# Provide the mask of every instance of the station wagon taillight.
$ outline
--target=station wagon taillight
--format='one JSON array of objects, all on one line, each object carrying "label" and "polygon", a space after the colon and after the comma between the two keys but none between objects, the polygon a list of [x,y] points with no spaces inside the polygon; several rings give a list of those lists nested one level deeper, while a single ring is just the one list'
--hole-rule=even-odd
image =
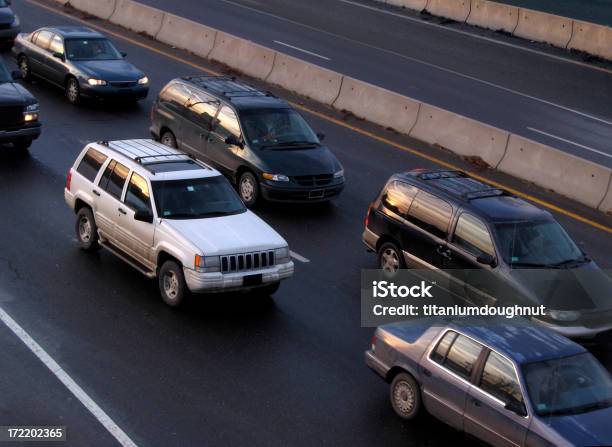
[{"label": "station wagon taillight", "polygon": [[375,333],[372,337],[371,342],[371,350],[374,351],[375,351],[375,349],[377,338]]},{"label": "station wagon taillight", "polygon": [[369,218],[372,208],[372,204],[370,204],[368,208],[366,216],[364,222],[366,229],[368,226],[369,222]]},{"label": "station wagon taillight", "polygon": [[72,171],[70,170],[69,170],[66,177],[66,188],[69,192],[71,188]]}]

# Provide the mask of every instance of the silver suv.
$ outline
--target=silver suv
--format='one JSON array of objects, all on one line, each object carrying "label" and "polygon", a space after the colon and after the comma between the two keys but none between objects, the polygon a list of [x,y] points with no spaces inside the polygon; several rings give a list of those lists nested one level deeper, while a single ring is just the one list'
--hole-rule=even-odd
[{"label": "silver suv", "polygon": [[89,251],[105,248],[150,278],[157,277],[162,298],[171,307],[182,303],[188,290],[195,293],[252,289],[258,293],[270,295],[278,289],[280,281],[291,276],[294,268],[287,242],[272,228],[246,208],[229,183],[218,171],[182,153],[151,140],[126,140],[87,144],[68,173],[65,194],[66,203],[76,214],[76,235],[82,250]]}]

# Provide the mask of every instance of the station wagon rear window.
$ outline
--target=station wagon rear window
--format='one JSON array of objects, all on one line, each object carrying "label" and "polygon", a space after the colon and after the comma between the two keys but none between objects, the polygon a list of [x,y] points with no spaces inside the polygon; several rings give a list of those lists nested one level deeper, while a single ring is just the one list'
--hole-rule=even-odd
[{"label": "station wagon rear window", "polygon": [[77,172],[79,173],[92,182],[94,181],[101,167],[107,159],[107,156],[100,152],[94,149],[89,148],[85,155],[77,168]]}]

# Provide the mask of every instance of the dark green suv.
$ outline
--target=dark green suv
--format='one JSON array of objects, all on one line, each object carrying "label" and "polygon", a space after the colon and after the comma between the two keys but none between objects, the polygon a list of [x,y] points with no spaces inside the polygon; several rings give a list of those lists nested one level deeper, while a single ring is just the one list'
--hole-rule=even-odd
[{"label": "dark green suv", "polygon": [[270,94],[241,83],[230,77],[197,76],[174,79],[163,88],[153,106],[151,113],[151,132],[154,138],[169,146],[179,148],[213,165],[224,174],[235,184],[242,199],[248,207],[253,207],[260,197],[271,201],[294,202],[317,202],[330,200],[340,194],[344,186],[344,172],[340,163],[331,151],[321,143],[323,135],[315,133],[300,114],[285,101]]}]

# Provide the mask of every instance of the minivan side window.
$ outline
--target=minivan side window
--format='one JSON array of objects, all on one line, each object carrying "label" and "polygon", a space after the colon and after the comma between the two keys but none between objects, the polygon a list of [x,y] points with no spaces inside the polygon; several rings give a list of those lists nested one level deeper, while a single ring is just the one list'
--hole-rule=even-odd
[{"label": "minivan side window", "polygon": [[434,235],[440,238],[445,238],[447,233],[452,213],[452,208],[450,204],[424,191],[419,191],[411,206],[409,211],[408,220],[417,226]]},{"label": "minivan side window", "polygon": [[467,380],[469,380],[473,369],[482,349],[482,346],[469,338],[462,335],[458,335],[450,349],[443,364],[447,368]]},{"label": "minivan side window", "polygon": [[129,173],[129,169],[113,159],[108,165],[99,183],[99,186],[108,192],[112,196],[120,200],[125,182]]},{"label": "minivan side window", "polygon": [[209,125],[211,125],[219,107],[219,102],[213,97],[204,93],[196,92],[189,100],[189,108],[192,113],[194,118],[200,120]]},{"label": "minivan side window", "polygon": [[143,177],[136,173],[133,173],[128,186],[125,202],[129,207],[137,211],[149,211],[152,215],[152,210],[149,187],[147,181]]},{"label": "minivan side window", "polygon": [[488,229],[485,224],[475,217],[464,212],[458,219],[455,231],[453,237],[453,243],[475,256],[485,253],[495,257],[495,252],[491,236]]},{"label": "minivan side window", "polygon": [[513,401],[518,403],[523,402],[522,392],[513,366],[510,361],[495,352],[491,351],[489,354],[483,370],[479,385],[481,389],[501,400],[505,403]]},{"label": "minivan side window", "polygon": [[381,198],[383,204],[385,208],[404,218],[408,218],[408,211],[414,198],[418,191],[416,187],[397,181],[393,181],[388,185]]},{"label": "minivan side window", "polygon": [[191,95],[190,91],[185,85],[178,83],[174,83],[167,87],[160,95],[160,100],[171,104],[175,107],[183,107]]},{"label": "minivan side window", "polygon": [[448,352],[451,345],[457,335],[457,333],[453,331],[448,331],[438,343],[434,351],[431,352],[430,359],[439,364],[443,364]]},{"label": "minivan side window", "polygon": [[101,167],[107,159],[107,156],[100,152],[94,149],[89,148],[79,164],[77,168],[77,172],[84,176],[87,179],[92,182],[94,181]]},{"label": "minivan side window", "polygon": [[223,106],[220,111],[217,117],[218,123],[216,127],[219,132],[224,136],[229,136],[230,134],[240,138],[241,133],[240,128],[237,117],[234,111],[227,106]]}]

